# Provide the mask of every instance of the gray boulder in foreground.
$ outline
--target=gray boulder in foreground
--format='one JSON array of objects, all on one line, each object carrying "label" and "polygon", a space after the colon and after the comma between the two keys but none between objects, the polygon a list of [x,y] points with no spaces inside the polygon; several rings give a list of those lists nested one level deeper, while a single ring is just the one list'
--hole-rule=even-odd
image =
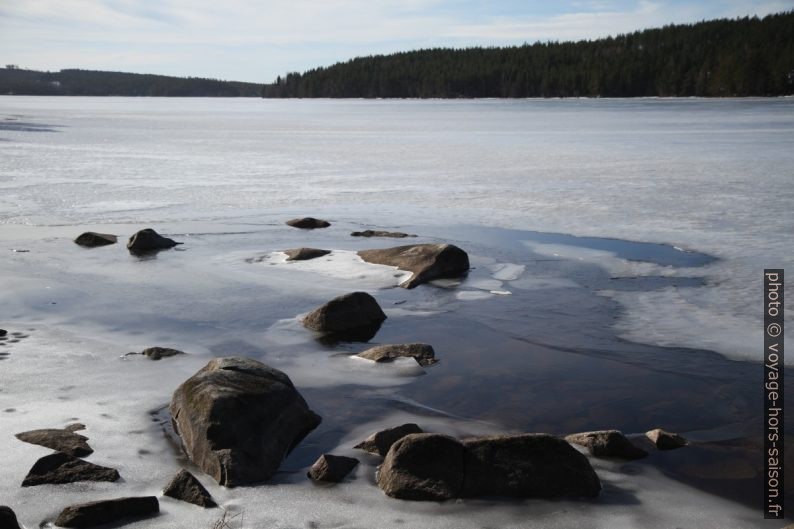
[{"label": "gray boulder in foreground", "polygon": [[39,459],[30,470],[22,483],[22,487],[35,486],[45,484],[62,484],[83,481],[104,481],[113,482],[119,479],[120,475],[116,469],[97,465],[72,456],[62,452],[55,452]]},{"label": "gray boulder in foreground", "polygon": [[154,229],[143,229],[134,234],[128,241],[127,246],[128,250],[132,253],[142,253],[171,248],[182,243],[177,242],[172,239],[159,235]]},{"label": "gray boulder in foreground", "polygon": [[314,259],[331,253],[331,251],[322,249],[301,247],[301,248],[285,250],[284,252],[287,256],[287,261],[297,261]]},{"label": "gray boulder in foreground", "polygon": [[168,484],[163,491],[164,495],[172,498],[207,508],[216,507],[217,505],[210,494],[202,484],[191,473],[184,469],[181,469]]},{"label": "gray boulder in foreground", "polygon": [[328,221],[311,217],[300,218],[292,219],[286,222],[287,225],[298,228],[303,229],[310,229],[325,228],[331,225]]},{"label": "gray boulder in foreground", "polygon": [[312,466],[306,475],[315,481],[319,481],[337,483],[341,481],[358,465],[359,461],[354,458],[343,456],[339,456],[328,454],[322,454]]},{"label": "gray boulder in foreground", "polygon": [[309,329],[322,333],[346,333],[360,329],[368,329],[372,327],[378,327],[387,318],[373,296],[365,292],[352,292],[335,298],[308,314],[302,320],[302,324]]},{"label": "gray boulder in foreground", "polygon": [[412,343],[410,344],[386,344],[373,347],[362,352],[357,355],[359,357],[381,363],[386,362],[390,362],[399,357],[413,357],[421,366],[428,366],[437,363],[433,347],[428,344],[420,343]]},{"label": "gray boulder in foreground", "polygon": [[15,514],[11,508],[7,506],[0,506],[0,529],[21,529]]},{"label": "gray boulder in foreground", "polygon": [[377,475],[378,486],[389,496],[401,499],[433,501],[440,501],[452,498],[491,496],[556,498],[561,497],[591,497],[599,495],[601,484],[587,458],[563,440],[547,434],[523,434],[469,439],[461,441],[440,434],[411,434],[396,442],[387,455]]},{"label": "gray boulder in foreground", "polygon": [[54,522],[55,525],[60,527],[83,528],[122,521],[127,518],[138,519],[151,516],[159,512],[159,502],[155,496],[147,497],[128,497],[77,504],[65,508]]},{"label": "gray boulder in foreground", "polygon": [[357,253],[365,262],[394,266],[402,270],[413,272],[412,276],[400,285],[405,288],[412,288],[435,279],[459,277],[467,272],[470,267],[468,256],[466,252],[456,246],[449,244],[417,244],[384,249],[361,250]]},{"label": "gray boulder in foreground", "polygon": [[178,387],[172,396],[170,410],[174,427],[189,458],[221,485],[234,486],[264,481],[268,479],[277,471],[283,460],[304,437],[319,425],[321,418],[309,408],[286,374],[250,358],[238,357],[215,358]]},{"label": "gray boulder in foreground", "polygon": [[23,432],[14,435],[21,441],[42,446],[77,457],[82,457],[92,454],[93,450],[87,443],[88,438],[82,435],[75,433],[75,429],[83,429],[83,425],[75,424],[62,429],[42,429]]},{"label": "gray boulder in foreground", "polygon": [[110,234],[104,234],[93,232],[85,232],[77,237],[74,241],[77,244],[84,247],[97,247],[114,244],[117,242],[117,236]]},{"label": "gray boulder in foreground", "polygon": [[687,444],[687,440],[680,435],[666,431],[660,428],[656,428],[645,433],[646,437],[652,441],[659,450],[670,450],[682,447]]},{"label": "gray boulder in foreground", "polygon": [[378,455],[385,456],[393,444],[407,435],[419,433],[423,433],[423,430],[417,425],[413,423],[406,423],[406,424],[376,432],[354,447]]},{"label": "gray boulder in foreground", "polygon": [[629,460],[644,458],[649,454],[645,451],[637,447],[618,430],[604,430],[600,431],[583,432],[569,435],[565,437],[565,441],[585,447],[593,456],[600,457],[612,457]]}]

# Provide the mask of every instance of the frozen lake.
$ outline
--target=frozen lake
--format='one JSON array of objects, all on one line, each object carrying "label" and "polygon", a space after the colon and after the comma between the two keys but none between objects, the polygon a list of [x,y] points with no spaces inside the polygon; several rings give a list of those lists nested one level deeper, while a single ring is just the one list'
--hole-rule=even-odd
[{"label": "frozen lake", "polygon": [[[0,491],[30,528],[90,494],[155,494],[183,462],[163,435],[158,416],[174,388],[214,356],[245,354],[286,371],[324,422],[285,462],[277,480],[269,486],[224,490],[203,479],[224,508],[244,514],[245,526],[300,527],[767,527],[752,498],[761,494],[757,464],[760,433],[761,269],[792,267],[794,249],[794,99],[754,100],[287,101],[239,99],[49,98],[0,96],[0,275],[2,282],[0,326],[18,334],[0,344],[0,422],[7,454]],[[591,459],[605,487],[597,502],[473,501],[415,505],[388,499],[371,483],[377,461],[364,460],[352,481],[327,489],[307,484],[304,471],[323,450],[358,456],[352,446],[373,430],[409,421],[456,436],[532,430],[560,434],[616,427],[631,435],[659,426],[683,433],[696,444],[629,464]],[[426,341],[434,345],[442,362],[425,370],[363,367],[347,358],[364,344],[321,345],[296,322],[299,315],[351,289],[373,292],[389,317],[372,343]],[[87,424],[96,463],[119,467],[124,483],[19,488],[22,477],[45,449],[14,440],[11,433],[66,424],[75,418]],[[353,250],[443,240],[468,250],[474,268],[464,282],[400,290],[394,273],[357,262]],[[186,244],[144,260],[130,256],[122,245],[127,236],[149,226]],[[130,527],[210,526],[214,515],[163,500],[163,516]],[[191,356],[156,363],[119,356],[152,345],[177,347]],[[333,249],[328,261],[286,264],[278,251],[299,246]],[[120,235],[120,244],[88,251],[70,241],[88,229]],[[358,239],[348,233],[364,228],[406,231],[420,236],[412,240]],[[306,232],[284,226],[284,220],[305,214],[329,219],[331,228]]]}]

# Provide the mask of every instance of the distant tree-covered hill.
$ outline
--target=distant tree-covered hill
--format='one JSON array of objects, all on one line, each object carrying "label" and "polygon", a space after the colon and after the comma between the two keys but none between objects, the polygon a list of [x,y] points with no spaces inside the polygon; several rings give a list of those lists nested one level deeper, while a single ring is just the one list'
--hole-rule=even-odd
[{"label": "distant tree-covered hill", "polygon": [[9,65],[5,68],[0,69],[0,94],[35,95],[110,96],[166,96],[189,97],[259,97],[262,92],[262,85],[251,83],[222,81],[213,79],[172,77],[159,75],[69,69],[56,72],[44,72],[21,69]]},{"label": "distant tree-covered hill", "polygon": [[359,58],[302,73],[290,73],[263,87],[263,97],[378,97],[445,98],[468,97],[579,97],[696,96],[773,96],[794,94],[794,11],[764,17],[708,21],[687,25],[674,25],[591,41],[526,44],[522,46],[456,49],[439,48]]}]

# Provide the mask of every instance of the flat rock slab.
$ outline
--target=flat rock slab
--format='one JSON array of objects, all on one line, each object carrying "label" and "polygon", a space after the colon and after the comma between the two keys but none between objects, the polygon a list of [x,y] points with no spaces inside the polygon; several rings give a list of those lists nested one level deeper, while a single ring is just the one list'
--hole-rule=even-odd
[{"label": "flat rock slab", "polygon": [[70,425],[63,429],[42,429],[22,432],[15,435],[17,439],[25,442],[42,446],[76,457],[82,457],[92,454],[93,450],[87,443],[88,438],[74,432],[79,429],[84,429],[84,425]]},{"label": "flat rock slab", "polygon": [[154,229],[144,229],[139,231],[129,238],[127,245],[128,250],[134,254],[141,254],[171,248],[183,243],[173,241],[175,240],[159,235]]},{"label": "flat rock slab", "polygon": [[306,476],[316,481],[320,481],[337,483],[341,481],[358,465],[359,461],[354,458],[342,456],[337,456],[329,454],[323,454],[312,466]]},{"label": "flat rock slab", "polygon": [[163,490],[164,495],[172,498],[207,508],[217,507],[217,504],[210,494],[202,484],[191,473],[184,469],[181,469]]},{"label": "flat rock slab", "polygon": [[310,229],[325,228],[331,225],[328,221],[311,217],[300,218],[292,219],[286,222],[287,225],[298,228],[303,229]]},{"label": "flat rock slab", "polygon": [[649,454],[645,451],[635,446],[619,430],[605,430],[599,431],[583,432],[569,435],[565,437],[565,441],[582,446],[588,449],[589,453],[596,457],[611,457],[629,460],[644,458]]},{"label": "flat rock slab", "polygon": [[394,232],[374,230],[366,230],[362,231],[351,232],[351,236],[358,237],[378,237],[399,238],[416,237],[416,234],[410,234],[402,232]]},{"label": "flat rock slab", "polygon": [[348,337],[355,340],[358,334],[370,336],[374,336],[374,332],[370,333],[373,328],[376,332],[380,325],[387,317],[373,296],[365,292],[353,292],[333,299],[305,316],[302,320],[302,324],[309,329],[326,334],[336,334],[343,338]]},{"label": "flat rock slab", "polygon": [[0,506],[0,529],[21,529],[15,514],[11,508],[7,506]]},{"label": "flat rock slab", "polygon": [[83,481],[102,481],[113,482],[119,479],[119,472],[115,469],[101,466],[77,458],[62,452],[56,452],[41,458],[35,463],[22,483],[22,487],[35,486],[45,484],[62,484]]},{"label": "flat rock slab", "polygon": [[428,366],[437,363],[433,347],[428,344],[420,343],[413,343],[409,344],[386,344],[373,347],[362,352],[356,356],[380,363],[393,361],[395,358],[404,357],[410,357],[415,358],[418,363],[423,366]]},{"label": "flat rock slab", "polygon": [[161,347],[155,346],[143,350],[141,354],[152,360],[159,360],[164,358],[182,355],[187,354],[182,351],[170,348]]},{"label": "flat rock slab", "polygon": [[159,502],[155,496],[147,497],[128,497],[77,504],[65,508],[54,522],[57,527],[83,528],[127,520],[131,521],[152,516],[159,512]]},{"label": "flat rock slab", "polygon": [[681,436],[675,433],[668,432],[660,428],[659,428],[648,431],[645,435],[649,439],[650,439],[659,450],[670,450],[682,447],[688,444],[687,440]]},{"label": "flat rock slab", "polygon": [[555,498],[560,497],[593,497],[599,494],[601,487],[600,481],[586,458],[567,442],[547,434],[526,434],[468,439],[461,442],[451,437],[437,434],[410,434],[397,441],[390,449],[378,473],[377,480],[379,487],[389,496],[401,499],[432,501],[440,501],[452,498],[491,496]]},{"label": "flat rock slab", "polygon": [[423,433],[423,430],[417,425],[413,423],[406,423],[406,424],[376,432],[353,448],[364,450],[368,452],[382,456],[386,455],[393,444],[407,435],[419,433]]},{"label": "flat rock slab", "polygon": [[466,252],[456,246],[448,244],[418,244],[384,249],[363,250],[358,252],[359,257],[369,263],[395,266],[400,269],[412,272],[414,274],[400,285],[405,288],[412,288],[435,279],[448,278],[455,278],[467,273],[470,267],[468,256]]},{"label": "flat rock slab", "polygon": [[104,234],[93,232],[85,232],[77,237],[74,241],[77,244],[84,247],[97,247],[115,244],[117,241],[117,236],[110,234]]},{"label": "flat rock slab", "polygon": [[283,460],[301,440],[320,424],[321,418],[311,410],[285,373],[249,358],[239,357],[215,358],[178,387],[172,397],[170,407],[173,424],[182,441],[186,453],[191,460],[221,485],[234,486],[265,481],[277,471]]},{"label": "flat rock slab", "polygon": [[301,247],[301,248],[285,250],[284,253],[288,256],[286,261],[298,261],[314,259],[331,253],[331,251],[322,249]]}]

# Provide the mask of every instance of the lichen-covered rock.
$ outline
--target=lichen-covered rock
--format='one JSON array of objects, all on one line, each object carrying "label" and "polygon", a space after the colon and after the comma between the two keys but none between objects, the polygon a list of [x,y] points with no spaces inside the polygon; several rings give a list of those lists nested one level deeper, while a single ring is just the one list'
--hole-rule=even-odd
[{"label": "lichen-covered rock", "polygon": [[308,478],[318,481],[330,482],[337,483],[341,481],[358,465],[359,461],[354,458],[343,456],[339,456],[328,454],[322,454],[312,466],[307,474]]},{"label": "lichen-covered rock", "polygon": [[181,243],[177,242],[172,239],[159,235],[154,229],[143,229],[134,234],[128,241],[127,246],[128,250],[132,253],[144,253],[171,248]]},{"label": "lichen-covered rock", "polygon": [[93,527],[99,525],[122,521],[126,519],[139,519],[149,517],[159,512],[159,502],[155,496],[148,497],[128,497],[77,504],[65,508],[53,523],[58,527],[80,528]]},{"label": "lichen-covered rock", "polygon": [[239,357],[215,358],[176,389],[171,400],[170,411],[175,429],[181,438],[188,457],[221,485],[232,486],[265,481],[277,471],[285,456],[310,432],[319,425],[321,418],[311,410],[285,373],[252,359]]},{"label": "lichen-covered rock", "polygon": [[601,489],[600,481],[585,457],[565,441],[547,434],[526,434],[467,439],[462,442],[447,436],[435,434],[411,434],[397,441],[389,451],[378,473],[378,485],[389,496],[402,499],[436,501],[459,497],[498,496],[521,497],[596,497]]},{"label": "lichen-covered rock", "polygon": [[331,251],[322,249],[301,247],[301,248],[286,250],[284,252],[287,256],[287,261],[298,261],[314,259],[331,253]]},{"label": "lichen-covered rock", "polygon": [[163,495],[206,508],[216,507],[217,505],[210,494],[202,484],[191,473],[184,469],[181,469],[163,490]]},{"label": "lichen-covered rock", "polygon": [[612,457],[630,460],[642,458],[648,455],[646,451],[634,446],[619,430],[605,430],[597,431],[583,432],[569,435],[565,437],[566,441],[585,447],[593,456],[600,457]]},{"label": "lichen-covered rock", "polygon": [[77,244],[84,247],[97,247],[114,244],[117,242],[117,236],[110,234],[104,234],[93,232],[85,232],[77,237],[74,241]]},{"label": "lichen-covered rock", "polygon": [[22,483],[22,487],[34,486],[46,484],[62,484],[83,481],[104,481],[113,482],[119,479],[119,472],[115,469],[101,466],[77,458],[62,452],[55,452],[39,459],[30,470]]},{"label": "lichen-covered rock", "polygon": [[372,337],[377,330],[386,317],[374,297],[365,292],[352,292],[335,298],[305,316],[301,321],[304,326],[319,333],[337,335],[343,338],[349,337],[352,341],[358,339],[359,335]]},{"label": "lichen-covered rock", "polygon": [[383,456],[387,454],[392,445],[399,440],[409,434],[423,433],[423,430],[417,425],[413,423],[407,423],[399,426],[375,432],[362,442],[353,448],[364,450],[371,453]]},{"label": "lichen-covered rock", "polygon": [[300,218],[292,219],[286,222],[287,225],[298,228],[303,229],[310,229],[325,228],[331,225],[328,221],[311,217]]},{"label": "lichen-covered rock", "polygon": [[400,285],[405,288],[413,288],[421,284],[435,279],[459,277],[467,272],[470,266],[467,253],[456,246],[449,244],[419,244],[383,249],[362,250],[357,253],[364,261],[376,264],[395,266],[400,269],[412,272],[414,274]]},{"label": "lichen-covered rock", "polygon": [[682,447],[687,444],[687,440],[681,436],[675,433],[668,432],[660,428],[658,428],[649,431],[645,434],[655,445],[660,450],[670,450]]},{"label": "lichen-covered rock", "polygon": [[41,429],[18,433],[15,436],[21,441],[42,446],[77,457],[82,457],[92,454],[93,450],[87,443],[88,438],[80,434],[74,433],[76,429],[83,429],[78,428],[74,425],[70,425],[62,429]]},{"label": "lichen-covered rock", "polygon": [[425,366],[433,365],[437,362],[433,347],[428,344],[420,343],[413,343],[409,344],[388,344],[375,346],[360,353],[356,356],[366,359],[381,363],[384,362],[390,362],[399,357],[413,357],[420,365]]}]

